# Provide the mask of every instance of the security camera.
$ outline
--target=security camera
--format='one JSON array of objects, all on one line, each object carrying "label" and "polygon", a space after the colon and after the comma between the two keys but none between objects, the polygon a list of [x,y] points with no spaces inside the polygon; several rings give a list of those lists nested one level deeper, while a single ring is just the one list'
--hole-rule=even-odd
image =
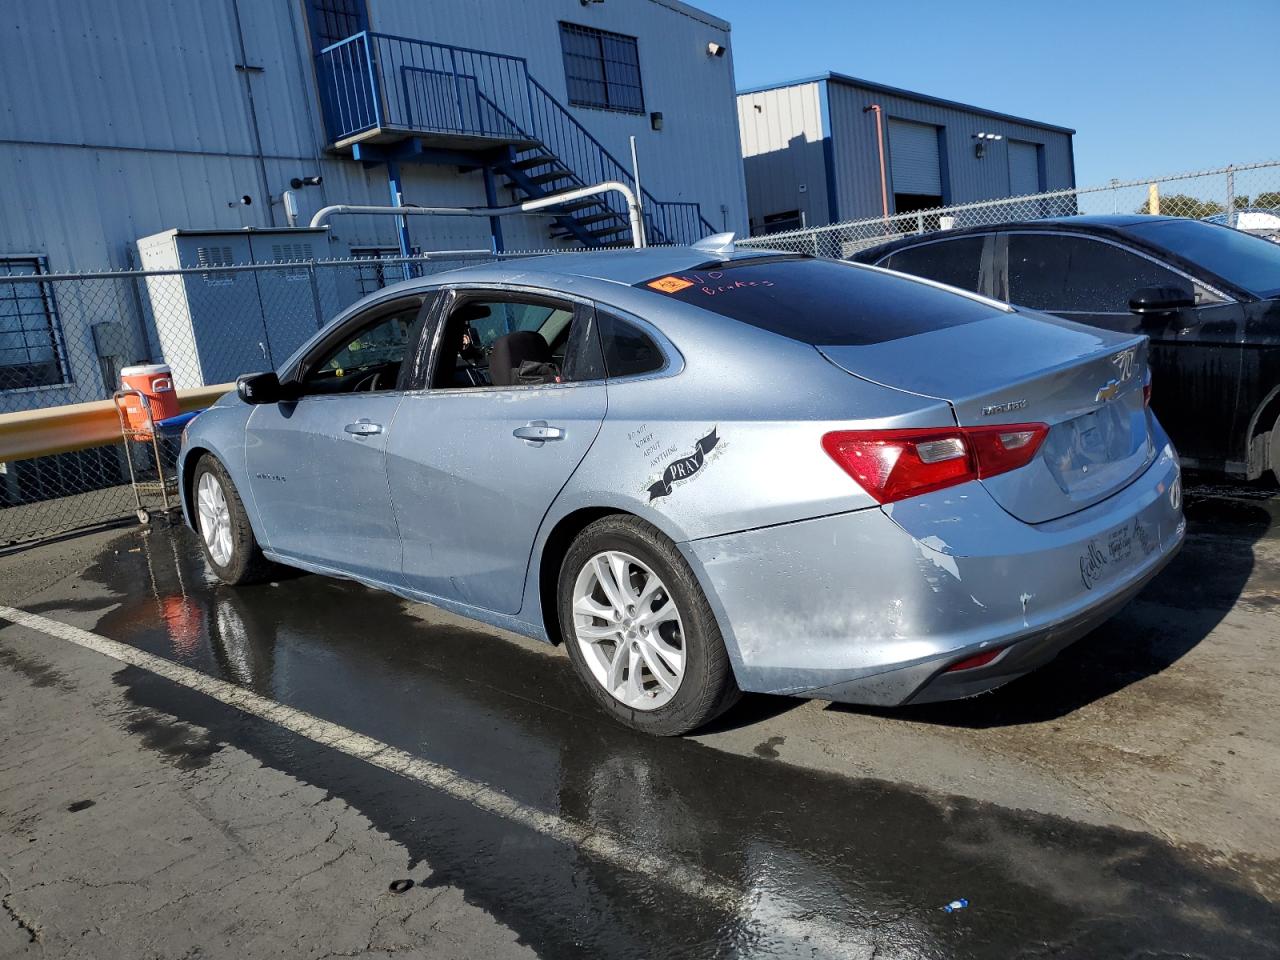
[{"label": "security camera", "polygon": [[723,57],[727,49],[725,46],[712,41],[707,44],[707,50],[708,56],[718,58]]},{"label": "security camera", "polygon": [[291,178],[290,184],[293,189],[300,189],[305,186],[318,186],[322,184],[323,180],[322,176],[314,175],[316,176],[298,177]]},{"label": "security camera", "polygon": [[251,206],[253,201],[251,195],[243,195],[236,200],[228,202],[228,207],[245,206]]}]

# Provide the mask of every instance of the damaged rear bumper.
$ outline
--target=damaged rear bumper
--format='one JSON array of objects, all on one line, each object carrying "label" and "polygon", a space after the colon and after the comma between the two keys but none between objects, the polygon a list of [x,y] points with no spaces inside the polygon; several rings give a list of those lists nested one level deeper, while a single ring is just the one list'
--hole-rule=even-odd
[{"label": "damaged rear bumper", "polygon": [[[1107,500],[1059,520],[1032,526],[1014,519],[975,482],[891,505],[681,544],[715,607],[740,687],[746,690],[867,704],[890,705],[967,697],[998,686],[1042,664],[1116,612],[1170,561],[1185,537],[1177,456],[1168,444],[1144,474]],[[1005,649],[990,665],[947,674],[948,665],[994,647]]]}]

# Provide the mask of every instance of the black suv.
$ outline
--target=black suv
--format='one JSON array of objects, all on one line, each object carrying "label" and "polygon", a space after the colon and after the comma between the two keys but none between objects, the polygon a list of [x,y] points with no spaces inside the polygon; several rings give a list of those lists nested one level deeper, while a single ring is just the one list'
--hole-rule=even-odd
[{"label": "black suv", "polygon": [[1071,217],[969,228],[913,236],[859,252],[852,259],[916,275],[1105,329],[1147,334],[1151,340],[1153,406],[1186,465],[1255,480],[1268,470],[1280,481],[1280,245],[1224,226],[1189,219],[1139,215]]}]

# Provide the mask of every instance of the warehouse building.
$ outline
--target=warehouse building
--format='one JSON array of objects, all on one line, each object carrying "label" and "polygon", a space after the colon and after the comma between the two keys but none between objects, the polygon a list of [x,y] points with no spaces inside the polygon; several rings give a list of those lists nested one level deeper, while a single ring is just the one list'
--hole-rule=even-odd
[{"label": "warehouse building", "polygon": [[[631,238],[625,202],[616,194],[563,207],[554,215],[502,217],[340,217],[323,230],[304,229],[316,211],[331,204],[498,207],[605,180],[632,182],[634,136],[649,242],[691,242],[718,230],[745,231],[747,223],[729,24],[679,0],[148,0],[48,0],[9,5],[0,39],[0,189],[0,413],[111,397],[123,366],[166,359],[179,386],[224,381],[239,372],[276,366],[321,322],[358,297],[405,275],[378,258],[443,250],[531,250],[627,244]],[[0,508],[127,480],[119,448],[100,448],[0,465]],[[3,282],[5,277],[140,268],[199,268],[181,277]],[[217,267],[340,257],[361,258],[356,267],[236,272]]]},{"label": "warehouse building", "polygon": [[[712,230],[745,228],[745,199],[736,126],[729,24],[678,0],[590,3],[579,0],[215,0],[150,0],[134,4],[51,0],[14,5],[0,34],[0,84],[13,95],[0,115],[0,256],[20,260],[11,269],[84,270],[137,265],[136,240],[168,230],[221,230],[306,224],[316,209],[332,203],[388,204],[394,195],[417,205],[466,206],[509,203],[604,179],[631,179],[630,136],[635,136],[654,240],[694,240]],[[412,218],[405,237],[389,217],[337,221],[321,250],[304,237],[302,251],[321,256],[499,246],[510,250],[618,243],[629,239],[627,224],[612,202],[587,204],[556,218]]]},{"label": "warehouse building", "polygon": [[1073,130],[832,73],[816,77],[739,92],[737,104],[752,233],[758,234],[1074,187]]}]

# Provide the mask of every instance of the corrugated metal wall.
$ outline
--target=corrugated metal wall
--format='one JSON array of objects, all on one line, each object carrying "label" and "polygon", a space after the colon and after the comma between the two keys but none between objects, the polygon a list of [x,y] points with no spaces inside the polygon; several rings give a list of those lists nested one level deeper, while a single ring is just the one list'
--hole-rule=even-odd
[{"label": "corrugated metal wall", "polygon": [[[1065,188],[1074,185],[1069,134],[978,112],[857,87],[843,81],[824,81],[828,92],[840,220],[876,216],[881,212],[879,172],[874,115],[863,110],[875,102],[882,106],[886,120],[901,119],[943,128],[942,172],[944,176],[944,203],[959,204],[1012,195],[1007,150],[1010,139],[1044,146],[1046,190]],[[987,144],[985,158],[976,158],[973,135],[981,131],[999,134],[1005,139]],[[890,182],[889,191],[891,201],[895,186]]]},{"label": "corrugated metal wall", "polygon": [[[242,27],[251,84],[264,160],[258,161],[235,24],[235,0],[138,0],[130,4],[75,0],[12,4],[0,29],[0,85],[7,91],[0,108],[0,253],[46,253],[54,271],[128,266],[132,240],[164,229],[284,225],[283,211],[268,204],[296,176],[323,174],[324,186],[299,191],[303,223],[326,202],[386,203],[386,173],[324,152],[303,0],[238,0]],[[664,130],[651,131],[648,117],[578,109],[579,119],[629,167],[628,134],[639,136],[643,183],[660,200],[697,200],[714,225],[744,230],[747,214],[737,135],[731,55],[711,59],[706,42],[731,46],[719,23],[673,0],[583,5],[577,0],[535,0],[515,5],[499,0],[369,0],[373,30],[529,57],[531,74],[561,98],[566,93],[557,22],[562,19],[638,36],[647,109],[665,113]],[[417,203],[480,205],[485,201],[480,173],[460,174],[455,167],[405,166],[405,199]],[[413,218],[413,243],[424,248],[485,247],[490,239],[487,222],[477,218]],[[386,217],[338,220],[330,253],[341,256],[352,247],[395,247],[395,233]],[[509,248],[550,246],[545,219],[509,218],[504,225]],[[232,202],[245,193],[254,199],[248,208]]]},{"label": "corrugated metal wall", "polygon": [[807,83],[758,92],[745,93],[738,97],[738,120],[741,133],[741,150],[753,231],[759,231],[765,219],[794,210],[801,211],[808,226],[828,223],[829,209],[825,132],[823,126],[821,92],[819,83]]}]

